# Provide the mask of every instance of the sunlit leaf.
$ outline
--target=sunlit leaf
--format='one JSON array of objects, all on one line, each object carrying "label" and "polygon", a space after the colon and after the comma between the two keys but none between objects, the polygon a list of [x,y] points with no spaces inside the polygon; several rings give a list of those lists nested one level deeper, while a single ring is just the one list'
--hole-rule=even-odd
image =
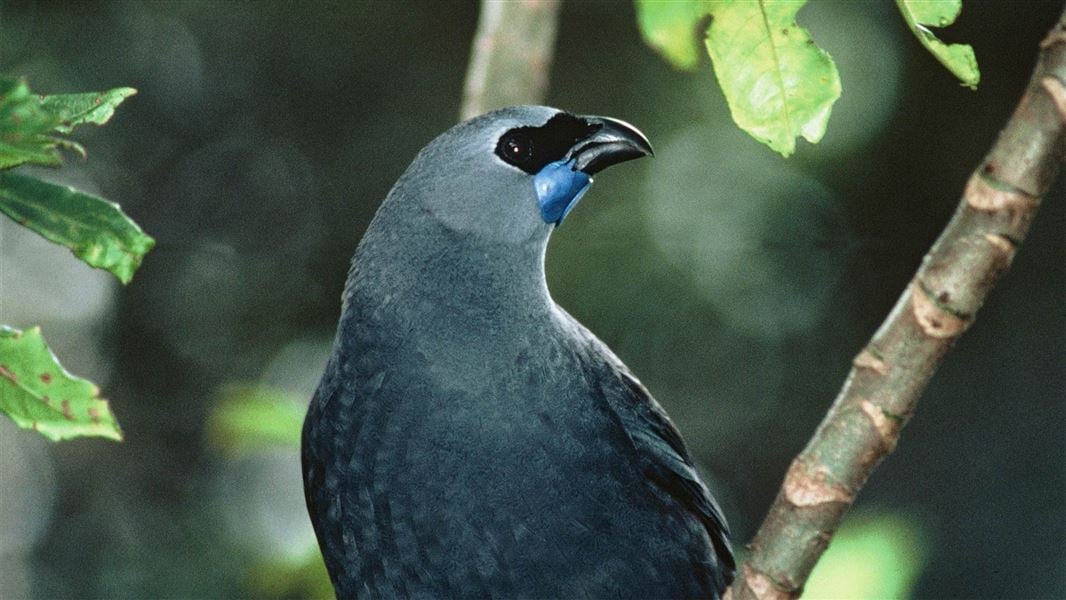
[{"label": "sunlit leaf", "polygon": [[69,133],[78,125],[88,123],[99,125],[105,124],[112,116],[116,107],[130,96],[136,94],[136,89],[125,87],[102,92],[52,95],[44,97],[41,103],[41,109],[58,119],[59,125],[54,129],[61,133]]},{"label": "sunlit leaf", "polygon": [[805,3],[797,0],[737,0],[714,4],[713,17],[706,43],[719,82],[723,89],[734,120],[742,129],[784,156],[790,155],[795,149],[795,137],[800,136],[815,144],[823,137],[833,103],[840,97],[841,86],[837,69],[829,55],[814,44],[807,31],[795,24],[795,14]]},{"label": "sunlit leaf", "polygon": [[700,49],[696,28],[698,23],[709,14],[710,7],[708,2],[696,1],[688,1],[636,0],[638,26],[646,42],[679,69],[692,69],[698,65]]},{"label": "sunlit leaf", "polygon": [[273,387],[254,385],[230,385],[223,388],[218,402],[209,417],[207,428],[209,439],[215,446],[235,455],[270,447],[284,447],[299,448],[302,424],[306,408],[293,394]]},{"label": "sunlit leaf", "polygon": [[966,44],[946,44],[938,39],[927,27],[941,28],[952,24],[961,12],[962,6],[961,0],[896,0],[897,5],[908,26],[925,48],[967,87],[976,88],[980,80],[980,73],[973,48]]},{"label": "sunlit leaf", "polygon": [[64,370],[44,341],[39,326],[23,332],[0,325],[0,411],[7,415],[20,427],[34,430],[55,441],[79,437],[93,436],[122,441],[122,434],[106,400],[100,398],[100,389],[92,382],[73,376]]},{"label": "sunlit leaf", "polygon": [[76,256],[91,266],[108,270],[124,283],[128,283],[145,255],[155,244],[154,239],[144,233],[139,226],[123,213],[117,204],[76,190],[14,173],[0,173],[0,211],[49,240],[70,248]]},{"label": "sunlit leaf", "polygon": [[713,1],[683,0],[667,2],[641,0],[637,2],[639,23],[645,39],[678,67],[691,67],[697,63],[695,50],[691,41],[698,25],[708,14],[712,17],[706,33],[706,48],[735,122],[753,137],[786,157],[795,151],[795,137],[802,137],[815,144],[824,136],[833,103],[840,97],[841,86],[837,68],[829,55],[815,45],[807,31],[796,24],[796,14],[805,3],[801,0],[724,0]]},{"label": "sunlit leaf", "polygon": [[5,169],[24,164],[32,164],[55,166],[61,163],[60,157],[56,149],[56,140],[49,135],[60,123],[60,118],[41,109],[41,98],[31,93],[24,80],[0,77],[0,169]]},{"label": "sunlit leaf", "polygon": [[856,514],[848,519],[834,536],[829,547],[813,571],[804,589],[803,599],[863,600],[867,599],[910,598],[915,583],[926,563],[928,542],[917,523],[898,514],[867,515]]}]

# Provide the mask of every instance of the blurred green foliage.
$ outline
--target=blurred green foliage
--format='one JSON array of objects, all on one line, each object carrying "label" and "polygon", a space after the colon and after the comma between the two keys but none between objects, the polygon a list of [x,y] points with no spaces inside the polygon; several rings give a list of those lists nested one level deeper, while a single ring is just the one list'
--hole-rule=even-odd
[{"label": "blurred green foliage", "polygon": [[331,600],[335,597],[334,590],[318,548],[317,544],[313,544],[301,560],[285,562],[268,561],[252,566],[247,573],[246,580],[249,588],[258,599],[274,599],[305,598],[309,600]]},{"label": "blurred green foliage", "polygon": [[850,513],[834,536],[826,553],[821,557],[804,589],[803,598],[807,600],[879,600],[913,598],[914,586],[928,559],[928,540],[917,522],[901,514],[892,513],[872,514],[860,510]]},{"label": "blurred green foliage", "polygon": [[673,2],[657,2],[653,0],[636,0],[637,22],[645,41],[676,67],[685,70],[695,69],[699,64],[700,52],[695,34],[696,25],[707,17],[713,5],[707,2],[685,0]]},{"label": "blurred green foliage", "polygon": [[[278,387],[261,384],[230,384],[223,386],[219,393],[219,398],[208,417],[206,431],[210,444],[227,454],[228,461],[247,454],[276,448],[297,455],[300,451],[300,441],[306,401],[290,392]],[[333,590],[318,545],[311,540],[305,540],[303,548],[285,555],[265,558],[249,567],[246,577],[248,587],[258,598],[333,598]]]},{"label": "blurred green foliage", "polygon": [[221,389],[219,399],[208,419],[206,427],[208,438],[213,445],[231,456],[277,446],[298,451],[300,444],[301,428],[306,407],[302,399],[289,392],[274,387],[252,384],[228,384]]}]

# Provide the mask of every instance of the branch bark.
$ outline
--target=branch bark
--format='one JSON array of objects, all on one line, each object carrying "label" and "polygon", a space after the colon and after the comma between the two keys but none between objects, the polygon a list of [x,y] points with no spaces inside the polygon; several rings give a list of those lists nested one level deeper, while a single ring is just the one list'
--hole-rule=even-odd
[{"label": "branch bark", "polygon": [[516,104],[533,104],[542,102],[547,88],[548,76],[554,52],[559,0],[483,0],[477,31],[474,38],[466,79],[460,117],[464,120],[493,109]]},{"label": "branch bark", "polygon": [[1043,194],[1050,188],[1066,155],[1066,10],[1040,47],[1040,56],[1033,75],[1015,111],[987,156],[970,178],[954,216],[925,257],[920,268],[879,330],[853,361],[853,367],[830,410],[804,450],[793,461],[770,511],[750,546],[750,550],[726,599],[781,599],[798,597],[809,575],[868,476],[893,449],[922,392],[955,339],[968,328],[997,279],[1009,268],[1012,258],[1025,237]]}]

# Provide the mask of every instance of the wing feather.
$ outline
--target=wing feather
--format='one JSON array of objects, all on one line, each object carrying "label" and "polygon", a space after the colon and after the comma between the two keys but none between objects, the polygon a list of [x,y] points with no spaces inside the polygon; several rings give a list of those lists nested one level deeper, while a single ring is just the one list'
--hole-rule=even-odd
[{"label": "wing feather", "polygon": [[651,481],[681,506],[697,516],[706,529],[718,559],[722,579],[720,590],[732,582],[736,568],[734,555],[729,539],[729,528],[721,509],[699,476],[679,431],[656,400],[611,350],[583,326],[560,309],[560,311],[586,342],[590,353],[591,368],[596,372],[608,404],[620,422],[637,453],[645,463],[645,472]]}]

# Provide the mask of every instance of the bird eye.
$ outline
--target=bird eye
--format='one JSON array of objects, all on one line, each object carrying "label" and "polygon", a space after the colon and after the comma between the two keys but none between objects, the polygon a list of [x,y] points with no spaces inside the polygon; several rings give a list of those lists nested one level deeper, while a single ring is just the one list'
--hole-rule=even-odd
[{"label": "bird eye", "polygon": [[509,138],[506,143],[506,151],[509,156],[516,160],[525,160],[532,156],[532,143],[528,140],[522,140],[514,138]]},{"label": "bird eye", "polygon": [[526,136],[518,134],[512,134],[502,139],[498,148],[498,152],[504,160],[514,165],[519,166],[529,161],[533,156],[533,141]]}]

